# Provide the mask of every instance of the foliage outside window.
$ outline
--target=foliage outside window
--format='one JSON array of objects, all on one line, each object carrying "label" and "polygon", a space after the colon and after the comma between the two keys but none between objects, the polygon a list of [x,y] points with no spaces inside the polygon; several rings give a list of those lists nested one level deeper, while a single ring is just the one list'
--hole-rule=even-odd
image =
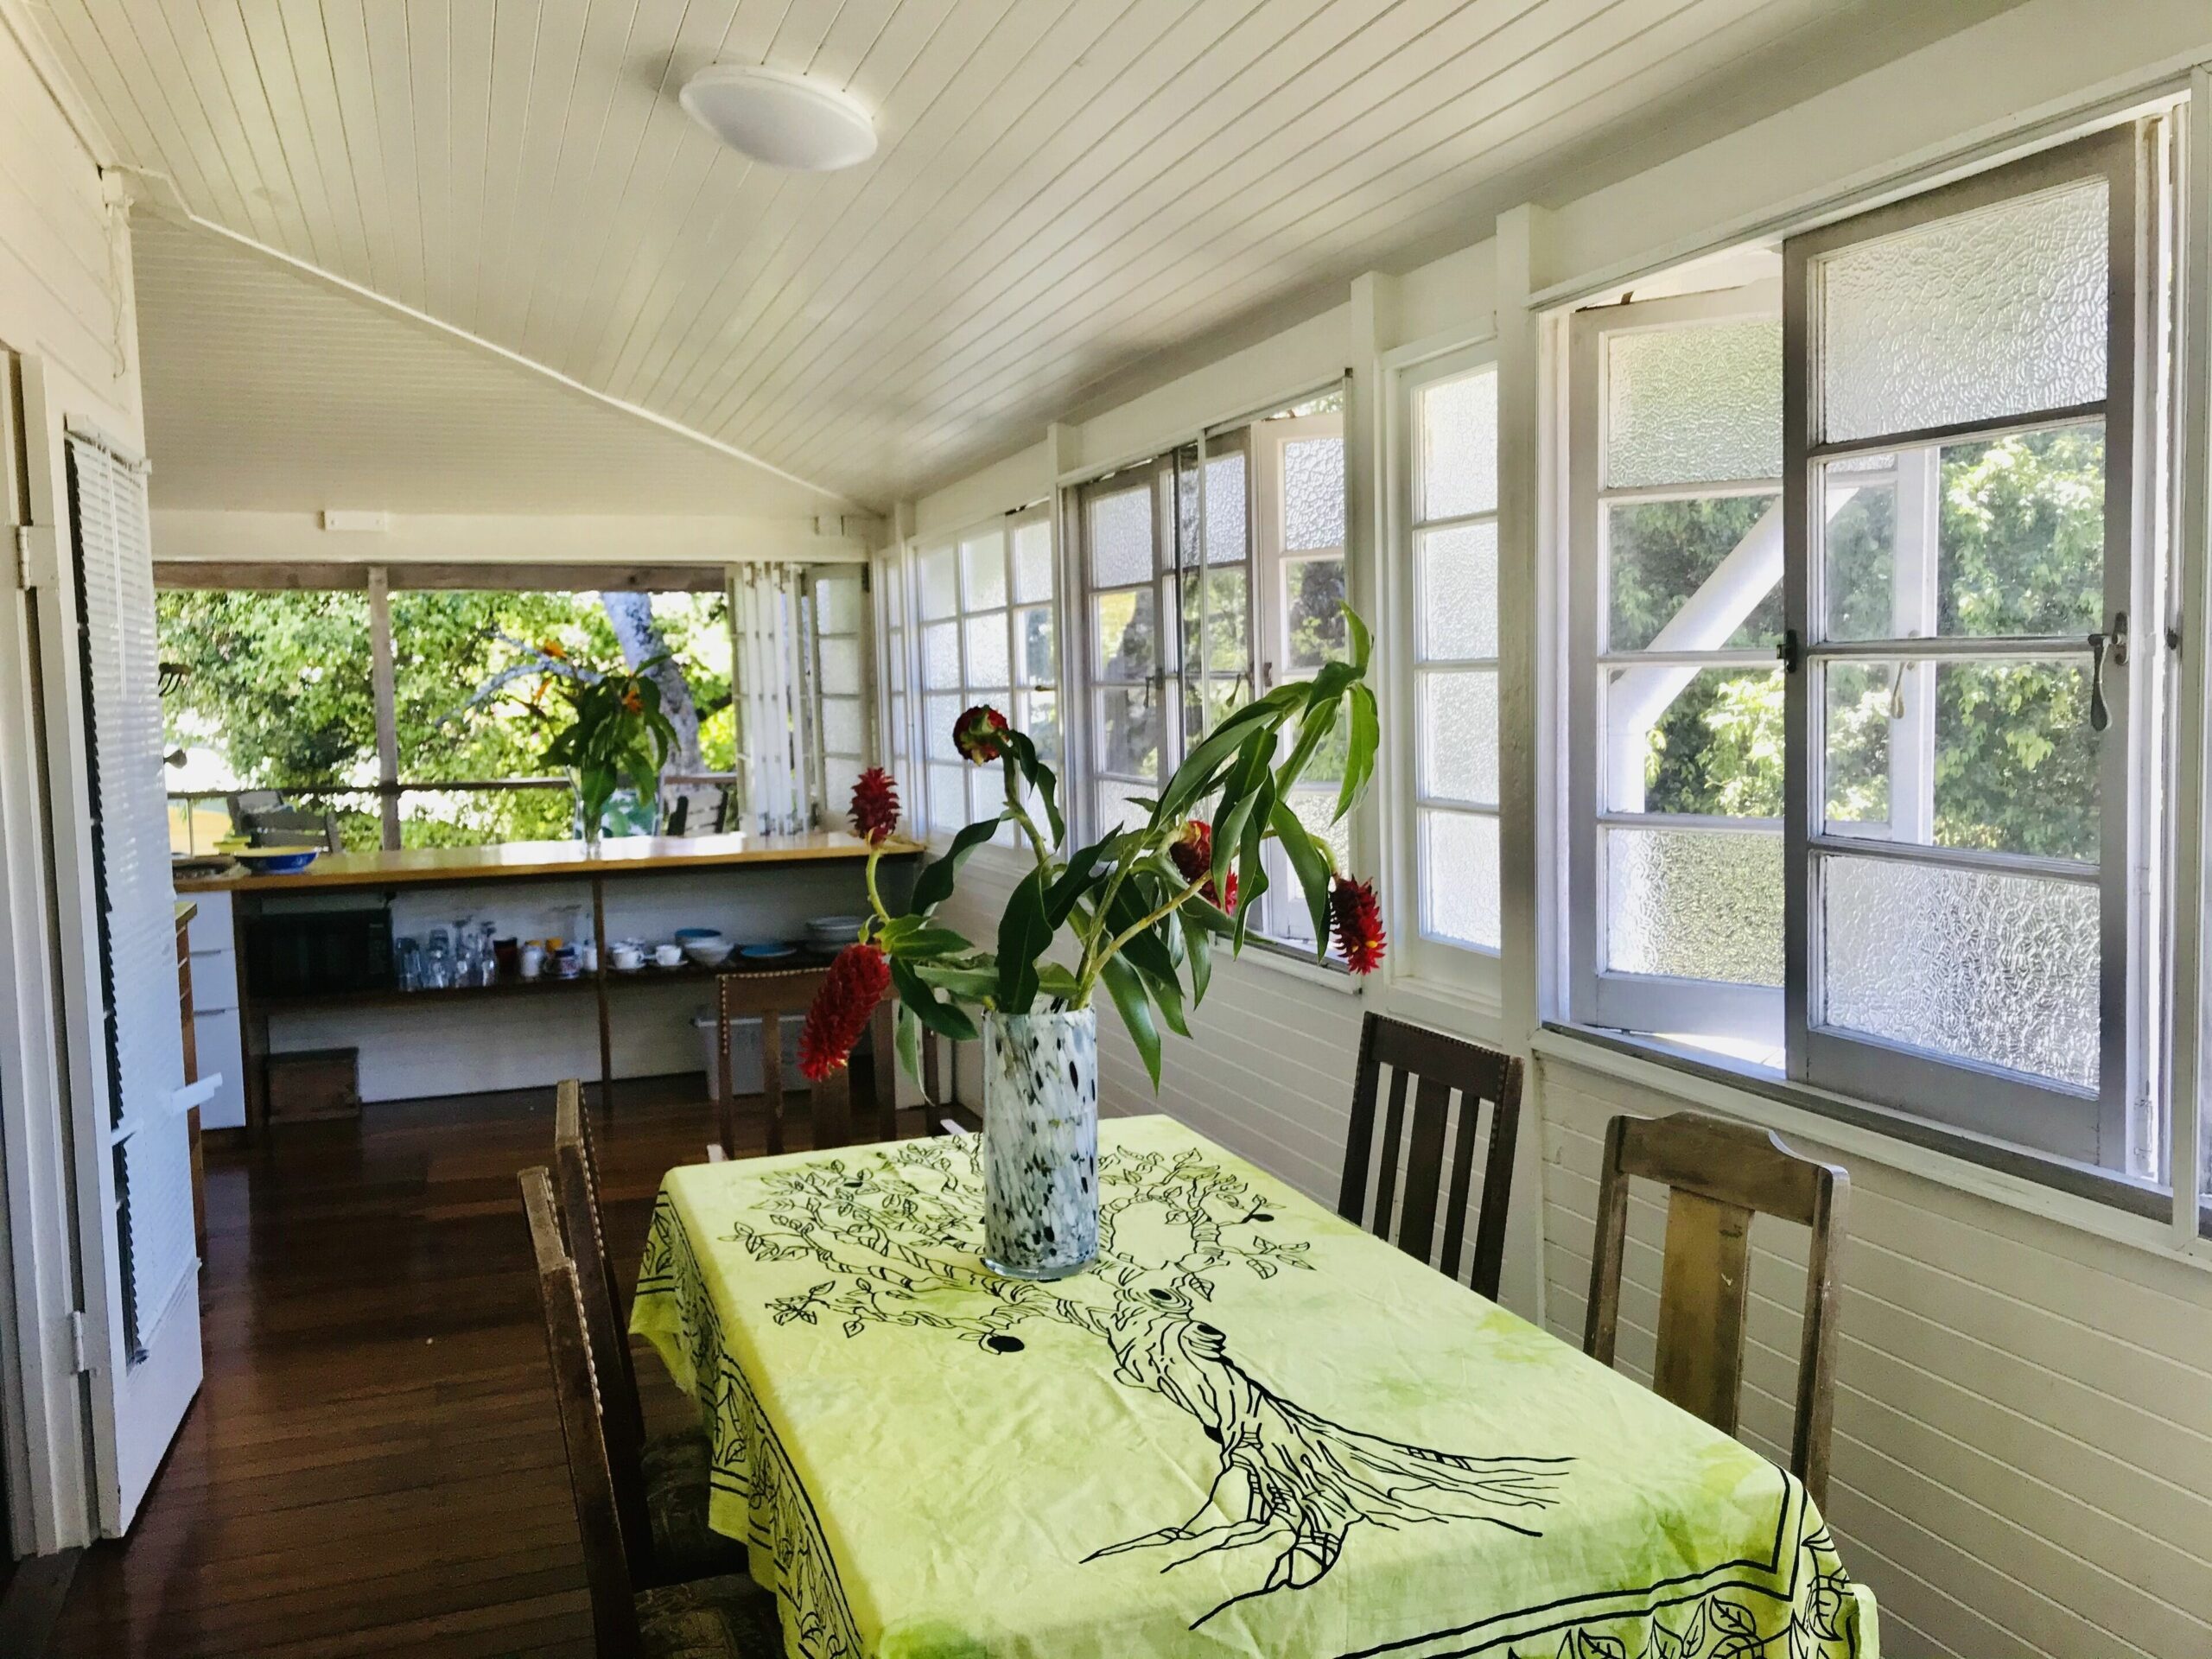
[{"label": "foliage outside window", "polygon": [[[390,596],[399,768],[402,845],[465,845],[566,837],[575,834],[575,798],[568,787],[442,791],[437,784],[548,779],[542,755],[563,713],[546,699],[533,648],[548,640],[582,660],[641,662],[665,649],[674,658],[658,676],[679,737],[670,774],[728,772],[734,763],[727,598],[721,594],[417,590]],[[219,796],[239,789],[276,789],[299,804],[334,812],[346,846],[367,849],[382,844],[368,599],[362,592],[169,589],[158,595],[162,659],[188,671],[179,688],[163,698],[168,741],[188,757],[170,790],[210,791],[190,832],[201,851],[228,826]],[[689,810],[693,829],[712,822],[721,788],[670,783],[664,798],[670,810],[686,791],[700,797]],[[172,801],[172,843],[185,846],[184,802]]]}]

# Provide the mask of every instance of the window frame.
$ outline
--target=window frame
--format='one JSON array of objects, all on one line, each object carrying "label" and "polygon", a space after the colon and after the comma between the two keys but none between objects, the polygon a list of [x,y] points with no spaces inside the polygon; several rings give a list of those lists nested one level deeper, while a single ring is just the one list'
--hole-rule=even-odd
[{"label": "window frame", "polygon": [[[1814,695],[1826,663],[1868,658],[1884,642],[1824,642],[1816,626],[1817,481],[1824,461],[2032,431],[2098,418],[2104,423],[2104,588],[2100,627],[2110,632],[2113,616],[2161,617],[2157,553],[2144,532],[2158,521],[2150,491],[2155,444],[2150,397],[2158,373],[2145,354],[2158,348],[2145,239],[2161,213],[2145,127],[2130,122],[1788,238],[1783,242],[1784,614],[1802,656],[1785,676],[1784,846],[1787,1071],[1792,1079],[2124,1173],[2141,1169],[2131,1143],[2131,1102],[2147,1097],[2148,1009],[2158,988],[2134,954],[2145,933],[2144,882],[2158,818],[2150,795],[2158,767],[2146,749],[2157,726],[2152,672],[2164,670],[2157,626],[2142,628],[2119,674],[2108,660],[2103,681],[2110,718],[2098,755],[2100,1085],[2090,1098],[2012,1071],[1820,1025],[1819,864],[1830,855],[1897,859],[1939,868],[2045,873],[2044,861],[1813,832],[1813,802],[1825,799],[1820,699]],[[2091,403],[1829,442],[1818,438],[1820,374],[1811,289],[1821,259],[1928,225],[2095,177],[2107,185],[2106,393]],[[1998,641],[1982,655],[2024,654],[2021,641]]]},{"label": "window frame", "polygon": [[1382,588],[1389,655],[1388,693],[1392,710],[1386,745],[1390,752],[1383,814],[1389,848],[1395,938],[1401,941],[1393,979],[1439,983],[1494,1003],[1502,993],[1505,938],[1502,872],[1497,893],[1500,940],[1495,947],[1429,931],[1422,836],[1427,813],[1438,811],[1487,817],[1497,827],[1502,866],[1504,836],[1502,798],[1486,806],[1427,795],[1422,789],[1420,721],[1422,678],[1432,667],[1490,671],[1503,696],[1504,677],[1501,657],[1427,659],[1423,652],[1420,544],[1425,532],[1499,521],[1501,499],[1485,511],[1427,518],[1421,515],[1422,394],[1486,372],[1495,378],[1501,373],[1495,335],[1436,349],[1420,346],[1384,360],[1387,381],[1382,413],[1385,462]]}]

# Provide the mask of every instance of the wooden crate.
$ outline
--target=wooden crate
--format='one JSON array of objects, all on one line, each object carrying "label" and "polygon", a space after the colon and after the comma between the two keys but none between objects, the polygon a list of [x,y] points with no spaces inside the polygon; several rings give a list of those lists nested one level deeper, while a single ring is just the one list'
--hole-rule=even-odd
[{"label": "wooden crate", "polygon": [[268,1120],[271,1124],[358,1117],[360,1107],[358,1076],[358,1049],[353,1046],[269,1054],[267,1058]]}]

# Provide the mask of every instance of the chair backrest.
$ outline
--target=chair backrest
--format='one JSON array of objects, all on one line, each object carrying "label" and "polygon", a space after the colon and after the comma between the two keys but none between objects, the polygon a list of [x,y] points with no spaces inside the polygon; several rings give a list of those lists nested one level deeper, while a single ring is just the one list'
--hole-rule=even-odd
[{"label": "chair backrest", "polygon": [[578,1276],[561,1243],[550,1173],[542,1166],[522,1171],[520,1183],[535,1253],[538,1288],[586,1570],[597,1653],[601,1659],[637,1659],[641,1642],[622,1528],[614,1497],[590,1341],[585,1327]]},{"label": "chair backrest", "polygon": [[[736,1108],[731,1055],[731,1027],[735,1019],[753,1016],[760,1021],[760,1062],[766,1149],[771,1155],[785,1150],[781,1023],[785,1018],[803,1019],[829,970],[817,968],[779,972],[732,973],[718,976],[715,1097],[721,1147],[726,1156],[736,1154]],[[851,1069],[848,1066],[809,1089],[810,1144],[817,1148],[849,1145],[855,1140]],[[893,1004],[888,998],[878,1007],[872,1021],[871,1093],[878,1141],[898,1139],[895,1097],[894,1027]]]},{"label": "chair backrest", "polygon": [[[1473,1169],[1485,1103],[1490,1121],[1474,1246],[1466,1281],[1478,1294],[1494,1300],[1497,1294],[1519,1116],[1522,1070],[1519,1058],[1370,1012],[1363,1019],[1338,1213],[1455,1278],[1459,1276]],[[1377,1135],[1377,1107],[1382,1071],[1390,1071],[1386,1112]],[[1435,1237],[1440,1198],[1445,1205],[1441,1249]],[[1409,1078],[1416,1084],[1410,1117],[1406,1109]],[[1460,1097],[1456,1128],[1451,1125],[1452,1096]],[[1447,1138],[1451,1153],[1446,1191]]]},{"label": "chair backrest", "polygon": [[1833,1406],[1836,1321],[1840,1294],[1837,1274],[1849,1185],[1847,1170],[1800,1156],[1770,1132],[1688,1112],[1655,1120],[1618,1116],[1609,1125],[1604,1158],[1585,1335],[1585,1351],[1609,1365],[1613,1362],[1630,1179],[1649,1179],[1670,1188],[1660,1293],[1654,1388],[1662,1395],[1731,1435],[1738,1426],[1749,1286],[1750,1223],[1755,1212],[1777,1216],[1811,1230],[1790,1467],[1818,1503],[1825,1499]]},{"label": "chair backrest", "polygon": [[629,1546],[632,1577],[644,1582],[652,1563],[639,1554],[650,1543],[650,1524],[641,1459],[645,1437],[641,1405],[626,1332],[624,1301],[608,1249],[600,1202],[595,1150],[580,1082],[568,1079],[556,1088],[554,1159],[555,1189],[563,1236],[578,1276],[585,1325],[597,1363],[603,1422],[618,1508]]}]

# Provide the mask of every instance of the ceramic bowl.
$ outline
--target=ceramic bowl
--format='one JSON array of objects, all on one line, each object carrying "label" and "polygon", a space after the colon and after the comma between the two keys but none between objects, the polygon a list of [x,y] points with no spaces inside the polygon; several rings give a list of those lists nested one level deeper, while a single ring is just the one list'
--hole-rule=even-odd
[{"label": "ceramic bowl", "polygon": [[734,950],[731,943],[717,934],[710,938],[686,938],[682,943],[683,955],[698,966],[710,968],[718,966],[728,959]]},{"label": "ceramic bowl", "polygon": [[233,855],[255,874],[275,874],[295,873],[307,868],[319,855],[320,849],[243,849]]}]

